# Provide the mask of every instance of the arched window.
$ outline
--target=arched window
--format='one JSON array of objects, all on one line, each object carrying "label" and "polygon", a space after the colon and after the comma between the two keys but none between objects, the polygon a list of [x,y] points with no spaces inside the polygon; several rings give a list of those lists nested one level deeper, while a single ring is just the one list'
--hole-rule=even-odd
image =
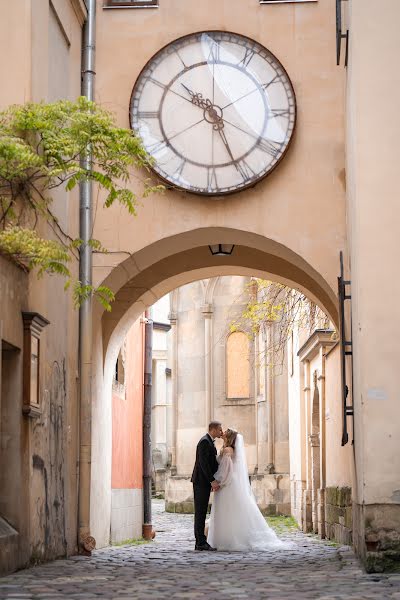
[{"label": "arched window", "polygon": [[226,373],[227,376],[226,385],[227,398],[234,399],[249,398],[250,394],[250,380],[249,357],[249,350],[250,346],[248,336],[242,332],[238,331],[230,334],[227,340],[226,353],[226,362],[227,366]]}]

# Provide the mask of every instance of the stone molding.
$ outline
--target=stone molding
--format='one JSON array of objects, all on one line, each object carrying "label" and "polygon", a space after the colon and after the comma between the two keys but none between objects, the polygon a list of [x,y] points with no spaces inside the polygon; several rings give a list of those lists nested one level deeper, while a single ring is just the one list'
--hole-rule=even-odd
[{"label": "stone molding", "polygon": [[301,362],[310,361],[318,354],[319,350],[323,347],[327,347],[329,348],[337,343],[337,340],[332,339],[333,333],[334,335],[334,330],[317,329],[313,333],[303,345],[299,350],[297,354]]}]

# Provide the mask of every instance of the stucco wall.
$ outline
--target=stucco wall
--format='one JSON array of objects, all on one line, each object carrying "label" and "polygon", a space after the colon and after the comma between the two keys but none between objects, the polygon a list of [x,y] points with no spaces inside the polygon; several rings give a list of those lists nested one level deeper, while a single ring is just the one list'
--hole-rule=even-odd
[{"label": "stucco wall", "polygon": [[144,322],[140,318],[131,328],[125,341],[125,362],[124,366],[125,372],[124,394],[113,393],[112,404],[112,458],[111,531],[110,536],[111,542],[119,542],[134,538],[139,538],[142,534],[143,515],[142,511],[143,505],[142,493],[143,483],[143,390],[144,348]]},{"label": "stucco wall", "polygon": [[[334,47],[334,5],[327,2],[263,5],[251,0],[190,1],[170,0],[154,10],[103,10],[99,0],[97,22],[97,99],[106,107],[116,112],[119,124],[129,126],[128,110],[130,95],[137,76],[150,57],[168,42],[193,31],[212,29],[230,30],[253,38],[265,45],[281,60],[293,82],[298,101],[298,124],[293,144],[284,161],[269,178],[243,193],[210,201],[174,190],[147,198],[140,207],[136,219],[128,218],[125,211],[116,206],[104,212],[99,204],[94,234],[114,253],[95,260],[94,275],[96,282],[105,281],[117,293],[113,313],[109,315],[96,314],[94,318],[95,380],[93,423],[93,494],[99,501],[93,506],[92,525],[95,537],[104,540],[103,523],[107,521],[110,499],[101,478],[111,470],[108,455],[110,442],[107,389],[117,350],[129,326],[146,307],[173,289],[199,278],[203,279],[220,275],[273,275],[307,290],[316,301],[327,305],[333,319],[336,312],[335,292],[339,250],[345,248],[343,95],[344,73],[336,67],[332,51]],[[185,463],[185,472],[191,469],[193,455],[184,455],[192,436],[200,437],[205,427],[195,402],[193,411],[199,425],[197,431],[189,431],[183,421],[178,439],[177,453]],[[237,244],[232,257],[222,260],[211,257],[207,245],[222,241]],[[195,364],[190,364],[200,387],[200,379]],[[323,228],[316,215],[324,215]],[[189,389],[184,401],[194,394]],[[128,259],[125,252],[134,253]]]},{"label": "stucco wall", "polygon": [[337,345],[328,353],[326,361],[326,411],[324,416],[325,420],[326,442],[327,453],[326,454],[326,487],[352,487],[353,479],[353,448],[351,444],[352,436],[350,432],[350,442],[345,446],[341,446],[343,417],[342,414],[342,401],[340,377],[340,347]]},{"label": "stucco wall", "polygon": [[[9,517],[20,536],[19,548],[10,559],[7,569],[19,567],[31,560],[39,561],[75,552],[77,541],[77,434],[78,412],[77,400],[78,312],[74,309],[71,296],[64,292],[64,282],[61,278],[44,276],[39,282],[34,274],[24,275],[1,259],[1,274],[0,295],[3,321],[2,338],[21,349],[16,364],[13,368],[13,403],[7,408],[10,412],[6,420],[2,417],[2,425],[12,440],[12,459],[7,460],[1,476],[10,482],[5,486],[1,485],[1,513]],[[28,0],[14,3],[0,1],[0,71],[3,84],[0,99],[0,109],[10,104],[62,98],[76,98],[80,92],[81,27],[83,14],[78,15],[70,2],[54,1],[51,9],[48,2],[33,3]],[[40,313],[51,322],[42,333],[41,342],[39,395],[41,414],[36,420],[22,416],[22,310]],[[77,237],[78,211],[77,191],[67,194],[55,191],[53,210],[65,232],[73,238]],[[53,237],[53,231],[40,221],[35,228],[40,233]],[[77,263],[73,261],[71,267],[72,275],[77,275]]]}]

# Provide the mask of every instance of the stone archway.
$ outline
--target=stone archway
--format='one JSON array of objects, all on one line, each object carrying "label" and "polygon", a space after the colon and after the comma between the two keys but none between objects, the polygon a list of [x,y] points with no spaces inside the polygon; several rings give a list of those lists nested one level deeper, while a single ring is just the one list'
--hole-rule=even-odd
[{"label": "stone archway", "polygon": [[[335,266],[332,262],[322,275],[307,261],[288,247],[258,234],[236,229],[216,227],[197,229],[162,239],[136,252],[113,268],[103,282],[114,291],[116,299],[111,313],[104,313],[96,306],[93,324],[93,388],[92,443],[91,520],[91,529],[99,547],[108,544],[110,513],[110,489],[109,482],[111,470],[110,457],[111,434],[110,395],[112,372],[121,342],[132,324],[144,310],[162,296],[180,286],[193,281],[223,275],[250,275],[279,281],[303,291],[329,315],[333,322],[337,322],[336,296],[333,287]],[[235,243],[232,256],[213,257],[207,245],[215,243]]]}]

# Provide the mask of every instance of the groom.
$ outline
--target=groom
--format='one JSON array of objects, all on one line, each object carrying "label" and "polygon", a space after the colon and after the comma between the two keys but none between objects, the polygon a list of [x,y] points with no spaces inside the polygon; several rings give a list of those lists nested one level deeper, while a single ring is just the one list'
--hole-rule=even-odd
[{"label": "groom", "polygon": [[221,437],[223,433],[221,422],[213,421],[209,425],[208,434],[204,435],[198,443],[196,451],[196,459],[191,480],[193,484],[194,494],[194,507],[195,511],[194,526],[194,530],[196,542],[195,550],[202,551],[216,551],[207,542],[205,534],[205,521],[211,489],[215,492],[220,488],[219,483],[213,478],[218,469],[218,464],[216,458],[217,451],[214,445],[215,439]]}]

